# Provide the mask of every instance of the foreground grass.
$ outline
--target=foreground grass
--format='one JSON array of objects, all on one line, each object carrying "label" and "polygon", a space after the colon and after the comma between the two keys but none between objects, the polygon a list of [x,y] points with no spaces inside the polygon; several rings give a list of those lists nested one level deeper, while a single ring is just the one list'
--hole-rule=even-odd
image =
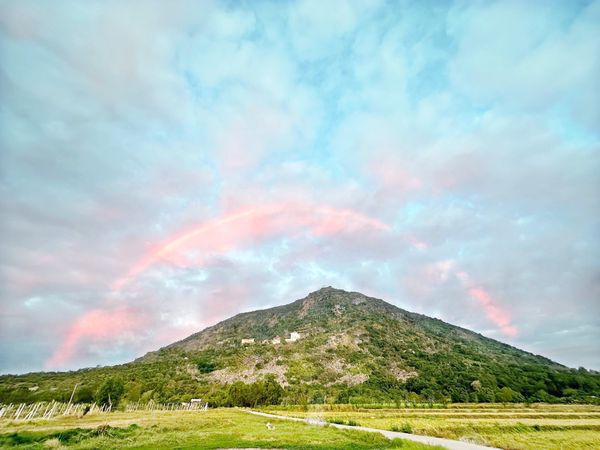
[{"label": "foreground grass", "polygon": [[325,405],[311,407],[307,412],[298,407],[284,408],[273,407],[264,409],[265,412],[290,416],[319,418],[334,423],[346,423],[350,421],[363,426],[389,430],[394,430],[453,439],[463,439],[478,443],[507,449],[524,450],[577,450],[600,449],[600,407],[585,405],[545,405],[517,406],[489,405],[485,407],[478,405],[453,405],[449,408],[431,409],[368,409],[354,408],[350,406]]},{"label": "foreground grass", "polygon": [[[429,450],[437,448],[402,440],[389,440],[378,434],[316,426],[255,416],[236,409],[217,409],[204,412],[192,411],[167,411],[116,413],[78,418],[61,418],[44,421],[16,422],[0,421],[0,448],[38,449],[57,448],[92,449],[104,448],[133,449],[206,449],[229,448],[341,449],[376,449],[399,448],[414,450]],[[266,425],[269,421],[276,427],[270,431]]]}]

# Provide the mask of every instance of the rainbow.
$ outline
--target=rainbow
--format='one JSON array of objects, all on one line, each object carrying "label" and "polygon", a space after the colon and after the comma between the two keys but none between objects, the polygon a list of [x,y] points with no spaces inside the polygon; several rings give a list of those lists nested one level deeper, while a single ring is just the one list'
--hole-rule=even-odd
[{"label": "rainbow", "polygon": [[119,330],[132,331],[141,329],[145,324],[131,308],[113,304],[118,293],[125,289],[154,265],[172,260],[178,252],[184,252],[191,248],[207,253],[224,252],[248,240],[255,240],[275,235],[287,235],[305,230],[315,236],[331,235],[341,233],[352,233],[369,229],[381,232],[386,232],[392,230],[389,225],[348,208],[335,208],[327,206],[295,202],[263,205],[229,213],[221,217],[195,226],[171,237],[138,260],[120,277],[111,286],[110,294],[105,307],[91,310],[81,315],[69,328],[62,343],[44,365],[48,368],[63,366],[77,354],[80,342],[87,339],[94,340],[106,340],[114,337],[112,333],[105,333],[107,323],[119,323]]},{"label": "rainbow", "polygon": [[190,245],[208,251],[219,251],[233,247],[235,243],[251,237],[257,238],[274,233],[284,233],[301,228],[306,227],[315,235],[327,235],[341,232],[367,228],[382,231],[390,231],[392,227],[380,221],[350,209],[343,209],[300,203],[285,203],[260,206],[227,214],[221,218],[198,225],[189,230],[174,236],[131,266],[125,274],[112,284],[112,290],[116,292],[120,291],[153,265]]}]

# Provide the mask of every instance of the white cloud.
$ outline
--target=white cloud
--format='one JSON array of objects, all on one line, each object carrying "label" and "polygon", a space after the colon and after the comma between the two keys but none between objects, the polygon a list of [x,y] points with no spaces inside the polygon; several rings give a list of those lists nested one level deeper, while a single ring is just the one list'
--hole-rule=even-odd
[{"label": "white cloud", "polygon": [[600,17],[600,2],[592,2],[579,11],[572,12],[569,3],[553,2],[496,2],[492,4],[474,4],[451,15],[449,26],[450,33],[457,41],[457,53],[450,66],[450,73],[453,84],[475,102],[484,106],[495,105],[512,110],[541,113],[554,109],[570,114],[584,126],[596,128],[600,120],[600,102],[598,96],[598,75],[600,71],[600,40],[597,24]]},{"label": "white cloud", "polygon": [[[346,1],[326,8],[320,2],[233,4],[201,2],[109,3],[62,2],[51,8],[40,2],[4,2],[0,22],[2,105],[0,109],[2,241],[0,255],[3,336],[8,353],[4,367],[39,368],[73,320],[90,309],[110,307],[115,299],[134,308],[146,308],[158,334],[134,340],[125,335],[111,355],[102,341],[84,350],[74,365],[126,360],[241,310],[288,302],[328,283],[389,299],[404,307],[505,338],[453,272],[465,271],[469,281],[505,309],[522,333],[511,342],[570,363],[598,367],[597,355],[589,348],[576,363],[571,348],[598,340],[598,195],[598,105],[593,96],[598,67],[597,1],[580,10],[567,3],[394,4]],[[181,233],[234,211],[276,204],[305,206],[280,215],[277,224],[289,224],[287,233],[265,221],[215,233],[208,247],[197,246],[149,269],[123,293],[109,289],[139,259]],[[343,213],[305,230],[309,206],[352,211],[391,226],[385,234],[346,227]],[[31,367],[21,366],[17,350],[32,353]],[[11,340],[15,335],[32,337],[18,345]],[[565,338],[559,328],[572,329],[582,327]],[[44,329],[49,317],[58,326]],[[34,327],[40,336],[24,333]]]}]

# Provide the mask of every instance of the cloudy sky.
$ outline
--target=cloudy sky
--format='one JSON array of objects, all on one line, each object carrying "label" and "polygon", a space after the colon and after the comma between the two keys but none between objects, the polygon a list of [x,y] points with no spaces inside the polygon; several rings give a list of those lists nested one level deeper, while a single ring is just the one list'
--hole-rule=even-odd
[{"label": "cloudy sky", "polygon": [[124,362],[242,311],[288,303],[326,285],[377,296],[401,307],[453,323],[575,367],[600,368],[600,28],[600,1],[429,1],[101,1],[4,1],[0,6],[0,372],[67,369]]}]

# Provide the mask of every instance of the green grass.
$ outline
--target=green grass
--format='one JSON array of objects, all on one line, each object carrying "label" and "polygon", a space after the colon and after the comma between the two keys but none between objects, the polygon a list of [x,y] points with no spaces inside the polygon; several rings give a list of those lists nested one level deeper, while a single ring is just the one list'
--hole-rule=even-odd
[{"label": "green grass", "polygon": [[463,404],[437,408],[368,409],[349,405],[311,405],[306,411],[299,407],[266,407],[264,411],[276,414],[300,417],[316,417],[323,420],[344,423],[355,421],[367,427],[454,439],[465,439],[482,444],[514,450],[584,450],[600,448],[600,407],[588,405],[515,405],[505,406],[500,404],[484,405]]},{"label": "green grass", "polygon": [[[38,449],[57,448],[90,449],[104,448],[133,449],[206,449],[229,448],[310,449],[375,449],[398,448],[414,450],[424,450],[437,448],[402,440],[389,440],[379,434],[350,430],[342,430],[327,426],[317,426],[251,415],[239,409],[218,409],[205,412],[191,411],[172,412],[168,411],[116,413],[78,418],[63,418],[25,422],[0,421],[0,448]],[[269,421],[276,427],[270,431],[266,425]]]},{"label": "green grass", "polygon": [[411,425],[408,423],[404,423],[400,425],[393,424],[390,428],[391,431],[407,433],[411,434],[413,431]]},{"label": "green grass", "polygon": [[360,426],[360,424],[352,419],[348,420],[346,420],[333,418],[327,420],[328,423],[345,425],[350,426]]}]

